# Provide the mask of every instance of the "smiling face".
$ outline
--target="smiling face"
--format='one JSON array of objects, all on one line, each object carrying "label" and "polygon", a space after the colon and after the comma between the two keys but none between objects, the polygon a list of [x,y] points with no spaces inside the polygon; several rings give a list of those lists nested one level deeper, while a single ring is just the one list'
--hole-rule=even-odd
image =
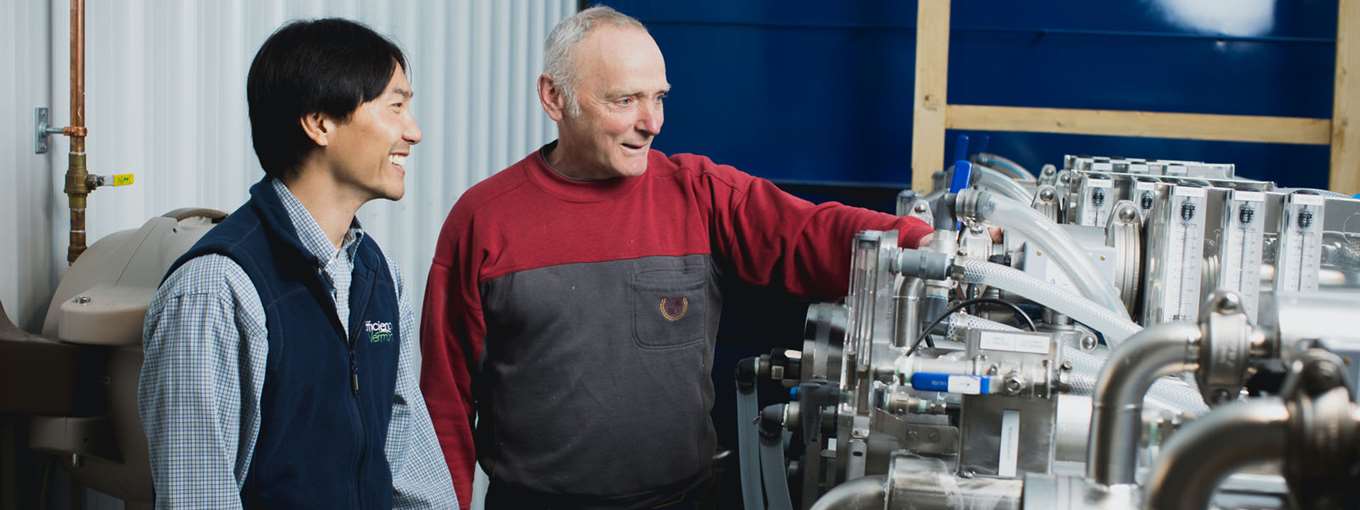
[{"label": "smiling face", "polygon": [[664,60],[655,42],[645,31],[630,27],[604,26],[591,31],[573,50],[574,90],[580,109],[579,115],[570,115],[563,94],[551,92],[554,85],[540,86],[546,112],[558,123],[559,143],[551,157],[554,168],[570,177],[580,179],[604,179],[642,175],[647,170],[647,158],[653,140],[660,132],[664,119],[663,100],[670,87],[666,78]]},{"label": "smiling face", "polygon": [[412,88],[403,69],[396,65],[393,74],[386,88],[377,98],[362,104],[346,119],[336,123],[324,149],[327,165],[331,170],[337,183],[353,191],[364,201],[375,198],[398,200],[404,195],[405,164],[413,146],[420,142],[422,134],[411,112]]}]

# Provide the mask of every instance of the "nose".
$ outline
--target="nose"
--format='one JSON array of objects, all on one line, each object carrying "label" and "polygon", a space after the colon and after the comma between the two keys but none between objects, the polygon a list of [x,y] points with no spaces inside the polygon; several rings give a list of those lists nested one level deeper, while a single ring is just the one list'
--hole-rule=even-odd
[{"label": "nose", "polygon": [[412,145],[418,144],[421,141],[423,134],[417,122],[413,116],[409,115],[406,117],[408,119],[404,126],[402,135],[403,140]]},{"label": "nose", "polygon": [[653,102],[643,101],[643,105],[639,109],[639,114],[635,128],[648,136],[658,136],[664,121],[664,112],[661,102]]}]

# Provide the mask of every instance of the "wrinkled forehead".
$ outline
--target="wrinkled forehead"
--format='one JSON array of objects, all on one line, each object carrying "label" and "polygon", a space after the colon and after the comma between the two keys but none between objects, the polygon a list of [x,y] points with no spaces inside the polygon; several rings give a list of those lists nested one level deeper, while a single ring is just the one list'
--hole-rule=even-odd
[{"label": "wrinkled forehead", "polygon": [[664,58],[659,48],[649,34],[637,28],[608,26],[596,29],[580,42],[576,49],[574,61],[578,86],[602,93],[623,93],[658,92],[670,88],[666,79]]}]

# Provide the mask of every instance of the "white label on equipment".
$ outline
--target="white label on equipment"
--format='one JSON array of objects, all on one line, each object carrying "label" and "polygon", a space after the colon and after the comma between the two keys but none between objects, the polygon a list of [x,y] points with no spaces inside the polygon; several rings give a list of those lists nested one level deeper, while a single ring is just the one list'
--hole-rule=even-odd
[{"label": "white label on equipment", "polygon": [[1000,448],[998,466],[998,475],[1002,477],[1015,477],[1017,472],[1020,422],[1020,415],[1018,410],[1003,410],[1000,437]]},{"label": "white label on equipment", "polygon": [[973,376],[969,376],[949,375],[947,382],[947,392],[951,393],[962,394],[976,395],[981,393],[981,387],[980,378]]},{"label": "white label on equipment", "polygon": [[979,348],[986,350],[995,350],[1013,352],[1041,354],[1047,354],[1049,350],[1049,337],[1045,335],[1034,335],[989,331],[982,331],[980,338]]}]

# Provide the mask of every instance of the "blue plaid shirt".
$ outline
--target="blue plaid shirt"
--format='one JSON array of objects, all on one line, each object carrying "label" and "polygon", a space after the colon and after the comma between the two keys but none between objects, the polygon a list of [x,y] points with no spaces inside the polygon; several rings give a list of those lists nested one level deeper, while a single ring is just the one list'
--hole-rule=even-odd
[{"label": "blue plaid shirt", "polygon": [[[268,346],[265,313],[254,285],[239,265],[223,255],[207,255],[188,261],[167,278],[151,300],[144,326],[144,362],[139,381],[139,411],[148,440],[157,509],[242,508],[240,493],[249,469],[260,427],[260,406]],[[407,405],[393,405],[385,451],[392,474],[395,509],[457,509],[458,502],[418,384],[419,345],[414,315],[395,261],[387,259],[398,292],[402,338],[395,391]],[[332,296],[342,326],[349,327],[349,295],[354,254],[364,233],[355,222],[337,250],[305,207],[279,180],[272,181],[304,246],[326,264],[316,269],[332,283]]]}]

